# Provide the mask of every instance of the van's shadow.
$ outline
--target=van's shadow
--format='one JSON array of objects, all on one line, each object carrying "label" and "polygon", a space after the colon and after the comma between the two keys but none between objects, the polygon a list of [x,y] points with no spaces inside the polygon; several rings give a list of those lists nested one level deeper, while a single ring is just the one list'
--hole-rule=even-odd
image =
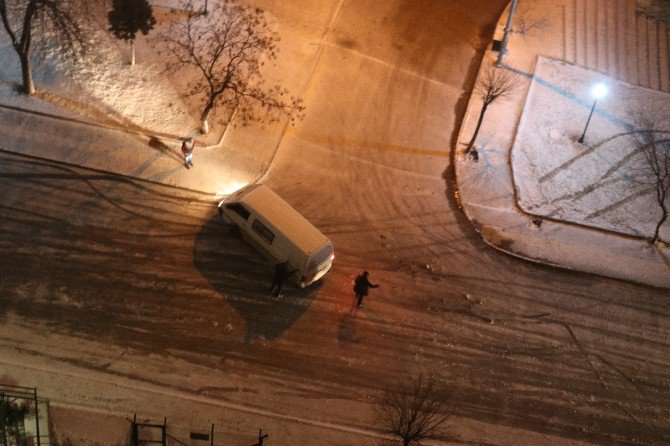
[{"label": "van's shadow", "polygon": [[[246,322],[245,343],[258,337],[273,340],[282,335],[304,312],[318,293],[320,283],[314,284],[302,290],[290,284],[285,285],[284,298],[276,298],[269,295],[269,289],[273,278],[274,264],[244,241],[232,225],[225,223],[216,213],[202,228],[196,237],[194,247],[194,265],[211,285]],[[226,321],[220,321],[222,326]]]}]

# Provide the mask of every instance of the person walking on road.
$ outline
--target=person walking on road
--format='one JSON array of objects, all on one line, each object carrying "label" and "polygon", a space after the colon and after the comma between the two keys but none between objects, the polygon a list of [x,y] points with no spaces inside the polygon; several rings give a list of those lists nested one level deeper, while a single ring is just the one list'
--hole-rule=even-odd
[{"label": "person walking on road", "polygon": [[[184,161],[186,168],[191,168],[188,166],[194,166],[192,161],[194,146],[195,148],[195,143],[190,139],[188,140],[184,140],[181,147],[182,152],[184,156]],[[189,143],[188,145],[189,140],[191,143],[189,147]]]},{"label": "person walking on road", "polygon": [[285,262],[280,263],[275,266],[275,272],[272,285],[269,292],[272,296],[279,297],[283,297],[282,293],[284,281],[293,273],[289,269],[288,261]]},{"label": "person walking on road", "polygon": [[354,289],[357,299],[357,307],[363,306],[363,297],[367,295],[370,288],[375,288],[379,287],[379,285],[371,283],[368,278],[369,272],[365,271],[355,279]]}]

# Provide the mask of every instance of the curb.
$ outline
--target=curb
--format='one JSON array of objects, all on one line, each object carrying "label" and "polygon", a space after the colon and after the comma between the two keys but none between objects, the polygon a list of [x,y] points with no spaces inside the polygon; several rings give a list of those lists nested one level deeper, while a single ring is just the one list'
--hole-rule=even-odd
[{"label": "curb", "polygon": [[[116,132],[128,135],[135,135],[150,140],[154,139],[171,142],[179,145],[183,139],[174,135],[157,132],[156,133],[120,126],[105,124],[93,121],[89,121],[51,113],[0,103],[0,109],[4,109],[9,111],[41,117],[67,123]],[[216,192],[192,188],[125,174],[88,166],[71,163],[60,159],[27,154],[0,148],[0,153],[4,153],[37,160],[51,162],[74,168],[78,168],[113,176],[140,181],[151,184],[165,186],[170,188],[202,194],[216,196]],[[227,124],[218,143],[214,145],[204,146],[199,146],[198,150],[208,150],[218,148],[221,144],[229,127]],[[271,163],[267,162],[262,174],[257,175],[249,184],[257,183],[268,173]],[[278,149],[278,145],[273,153],[273,159]]]},{"label": "curb", "polygon": [[[133,134],[150,138],[161,138],[164,140],[170,140],[176,143],[183,141],[183,137],[171,134],[159,132],[153,132],[147,129],[127,127],[120,125],[103,124],[99,122],[80,119],[65,116],[31,109],[18,106],[4,104],[0,103],[0,108],[9,110],[57,120],[109,130],[122,132],[128,134]],[[216,144],[204,145],[197,148],[201,150],[218,147],[222,143],[229,126],[227,123],[225,129],[221,132],[221,136]]]},{"label": "curb", "polygon": [[151,133],[147,131],[137,130],[127,127],[104,124],[98,122],[72,118],[64,116],[30,109],[11,105],[1,104],[0,102],[0,108],[9,110],[48,118],[83,125],[109,130],[117,131],[151,138],[152,137],[160,137],[164,139],[171,139],[176,142],[181,141],[181,138],[174,135],[157,132],[155,133]]},{"label": "curb", "polygon": [[0,148],[0,154],[4,154],[16,157],[42,162],[55,164],[74,169],[79,169],[97,173],[115,178],[123,178],[132,181],[146,183],[158,186],[209,196],[215,196],[215,194],[211,192],[194,189],[176,185],[168,184],[153,180],[141,178],[105,170],[76,164],[27,154],[20,153]]}]

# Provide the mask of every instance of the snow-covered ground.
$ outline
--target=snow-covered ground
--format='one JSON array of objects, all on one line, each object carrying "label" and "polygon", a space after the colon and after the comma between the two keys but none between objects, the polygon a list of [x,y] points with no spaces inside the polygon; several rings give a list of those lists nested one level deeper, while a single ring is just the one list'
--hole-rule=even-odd
[{"label": "snow-covered ground", "polygon": [[[607,78],[603,75],[552,59],[540,58],[537,63],[512,151],[512,163],[518,202],[522,209],[531,214],[644,237],[651,235],[660,212],[651,189],[638,183],[639,173],[631,170],[632,139],[626,135],[632,125],[631,115],[641,103],[656,120],[660,128],[670,128],[670,94],[633,86]],[[148,38],[141,36],[137,39],[138,64],[129,66],[129,45],[114,40],[105,29],[104,16],[92,21],[91,40],[96,42],[87,57],[77,64],[57,60],[51,57],[35,58],[34,74],[39,89],[35,98],[27,98],[17,93],[20,71],[18,60],[5,32],[0,33],[0,96],[2,103],[58,115],[111,124],[175,137],[197,134],[199,109],[198,99],[186,96],[188,79],[197,74],[187,71],[171,77],[165,73],[164,57],[158,52],[154,38],[170,20],[178,20],[181,15],[172,13],[169,8],[179,6],[179,1],[169,0],[156,4],[155,13],[159,22]],[[577,143],[592,103],[589,88],[598,81],[605,81],[610,89],[609,95],[599,103],[589,127],[586,146]],[[215,131],[204,143],[218,143],[223,134],[224,125],[214,125]],[[670,239],[670,221],[661,230],[661,239]],[[222,119],[215,114],[213,121]]]},{"label": "snow-covered ground", "polygon": [[[190,85],[199,74],[192,68],[186,67],[173,74],[166,71],[166,55],[161,49],[159,34],[166,29],[171,21],[184,19],[178,8],[181,2],[166,0],[155,5],[154,10],[158,25],[146,36],[139,35],[136,40],[137,64],[130,66],[130,44],[115,39],[107,29],[108,25],[104,13],[92,18],[86,26],[89,48],[84,57],[76,61],[57,58],[53,50],[34,50],[33,55],[33,73],[38,91],[34,97],[28,98],[18,93],[21,77],[19,60],[3,28],[0,34],[0,94],[3,104],[95,122],[120,126],[152,134],[175,137],[198,136],[201,143],[208,145],[218,145],[226,128],[227,118],[215,109],[210,116],[211,135],[199,135],[199,118],[203,105],[200,97],[189,95]],[[264,78],[273,83],[276,75],[275,64],[268,64]],[[283,85],[290,89],[294,86],[284,79],[290,85]],[[285,55],[280,48],[280,58]]]},{"label": "snow-covered ground", "polygon": [[[151,47],[150,42],[143,36],[138,37],[138,63],[132,67],[129,63],[129,45],[116,40],[104,28],[104,24],[99,19],[90,23],[89,39],[93,44],[85,57],[77,62],[60,60],[38,51],[34,53],[34,75],[40,101],[23,97],[15,91],[21,80],[19,61],[4,30],[0,35],[0,83],[3,102],[15,105],[52,113],[59,109],[92,121],[140,127],[150,132],[177,135],[192,134],[198,125],[194,101],[186,99],[176,83],[165,73],[160,54]],[[171,15],[158,11],[159,25],[150,34],[157,33]]]},{"label": "snow-covered ground", "polygon": [[[0,30],[0,103],[4,105],[133,132],[130,140],[113,138],[103,145],[98,139],[88,141],[86,126],[68,129],[61,137],[52,139],[58,147],[50,147],[37,144],[23,145],[13,140],[6,140],[2,148],[20,151],[30,155],[76,163],[90,167],[210,192],[219,196],[259,179],[267,169],[287,126],[288,117],[279,123],[244,126],[229,125],[216,107],[210,116],[210,134],[200,135],[198,122],[202,105],[198,97],[185,95],[196,72],[186,69],[170,76],[165,71],[165,58],[158,50],[157,35],[173,20],[183,19],[178,0],[167,0],[154,3],[154,12],[159,24],[146,36],[137,36],[137,65],[130,67],[130,45],[116,40],[107,30],[106,15],[102,13],[92,19],[89,25],[91,45],[88,55],[77,63],[56,58],[53,53],[34,51],[33,68],[37,91],[31,98],[17,92],[21,81],[19,61],[4,30]],[[277,25],[282,37],[278,60],[272,64],[266,64],[264,78],[271,85],[280,84],[286,87],[291,95],[299,96],[312,65],[317,47],[309,42],[319,34],[332,13],[333,6],[296,10],[277,3],[267,13],[268,19]],[[182,165],[179,138],[195,136],[197,147],[195,155],[196,173],[187,171]],[[285,27],[289,20],[281,16],[298,12],[309,15],[302,27]],[[27,135],[34,131],[29,119],[21,127]],[[44,128],[45,138],[51,138],[49,129]],[[61,151],[60,141],[68,147]],[[16,137],[21,133],[16,125]]]},{"label": "snow-covered ground", "polygon": [[[627,98],[615,97],[613,91],[599,102],[588,129],[585,146],[574,143],[583,131],[593,100],[590,92],[591,82],[606,78],[588,70],[600,70],[634,82],[638,70],[659,68],[624,45],[626,39],[602,39],[602,21],[618,14],[617,25],[630,24],[635,17],[635,1],[623,2],[588,0],[583,2],[536,0],[525,4],[531,17],[546,17],[545,25],[526,34],[512,33],[503,65],[520,73],[524,86],[506,101],[497,101],[488,109],[476,143],[480,156],[477,164],[457,155],[456,167],[460,197],[465,213],[488,243],[508,253],[539,262],[659,287],[670,287],[668,268],[670,249],[663,243],[651,245],[644,239],[652,233],[651,223],[659,212],[650,200],[644,203],[643,188],[633,181],[626,182],[631,189],[617,201],[614,197],[624,191],[611,188],[611,184],[623,185],[621,173],[633,170],[621,149],[621,141],[593,146],[620,131],[608,119],[623,121],[620,113],[611,111],[610,101],[623,103]],[[574,71],[564,73],[578,78],[563,90],[538,76],[533,78],[539,58],[539,70],[545,58],[571,61]],[[460,149],[472,136],[481,108],[481,99],[473,97],[468,106],[456,147]],[[529,130],[521,118],[534,121],[536,144],[532,144],[533,156],[529,157],[520,151],[518,139],[528,137]],[[668,115],[661,98],[668,95],[640,88],[641,96],[660,107],[659,114]],[[503,39],[507,16],[503,14],[494,34],[495,40]],[[615,94],[636,94],[636,88],[628,90],[615,82]],[[612,61],[609,72],[593,65],[598,61]],[[485,58],[494,64],[498,58],[497,51],[489,51]],[[535,100],[539,101],[532,113],[524,109]],[[667,242],[667,222],[660,235]],[[616,51],[630,57],[609,57]],[[599,172],[610,179],[591,178]],[[540,89],[552,90],[537,98]],[[585,159],[592,160],[596,166],[584,165]],[[572,104],[560,103],[569,100],[565,95],[572,95]],[[623,34],[636,31],[628,26]],[[566,183],[575,180],[576,186]]]},{"label": "snow-covered ground", "polygon": [[[308,296],[269,302],[263,269],[249,270],[246,250],[222,251],[219,224],[211,203],[199,202],[198,212],[188,212],[194,204],[173,203],[176,192],[138,195],[112,183],[115,200],[126,204],[119,213],[95,212],[98,205],[110,208],[81,181],[82,198],[76,200],[23,203],[22,188],[10,195],[18,214],[54,212],[62,232],[36,231],[21,219],[2,219],[19,225],[26,238],[76,237],[82,212],[110,245],[94,254],[99,271],[76,275],[77,266],[90,270],[90,258],[81,259],[76,239],[52,253],[40,244],[32,250],[60,266],[43,272],[39,263],[11,264],[14,308],[3,315],[1,360],[25,385],[36,385],[71,413],[62,416],[58,423],[87,438],[94,427],[83,428],[79,411],[113,414],[119,427],[127,426],[122,417],[135,411],[179,422],[185,435],[218,419],[240,446],[251,445],[256,427],[268,429],[273,444],[378,444],[380,440],[370,405],[380,388],[415,372],[430,374],[451,385],[455,415],[449,427],[450,441],[465,444],[532,445],[540,444],[575,445],[580,435],[597,443],[638,437],[658,439],[668,421],[661,416],[667,396],[667,301],[660,291],[528,265],[487,249],[452,201],[448,175],[451,143],[469,80],[478,68],[474,48],[486,33],[483,18],[493,14],[490,2],[420,2],[363,0],[328,4],[307,0],[262,2],[284,23],[283,43],[294,46],[293,83],[303,79],[307,118],[280,135],[281,147],[265,180],[335,241],[338,261],[321,286]],[[381,284],[362,311],[352,308],[351,279],[364,267]],[[277,135],[255,128],[232,139],[262,155]],[[33,188],[31,178],[21,169],[9,185]],[[27,244],[19,237],[10,244],[12,253],[26,256]],[[184,219],[175,228],[156,225],[168,214]],[[87,284],[62,283],[61,270]],[[125,245],[127,254],[110,259],[108,254]],[[55,186],[37,184],[51,194],[61,195]],[[17,143],[44,144],[43,138],[26,139]],[[121,243],[130,227],[134,243]],[[176,163],[184,174],[199,175],[200,166],[188,172]],[[145,215],[135,201],[151,209]]]},{"label": "snow-covered ground", "polygon": [[[562,61],[540,57],[537,62],[512,151],[512,166],[519,204],[523,210],[531,214],[619,232],[640,237],[652,236],[661,212],[655,197],[655,191],[647,182],[639,168],[642,157],[636,150],[635,141],[630,134],[636,127],[635,116],[639,111],[652,118],[656,129],[670,129],[670,94],[628,84]],[[592,87],[600,81],[608,86],[608,94],[598,102],[587,130],[584,145],[577,141],[582,133],[594,100],[591,94]],[[666,222],[661,230],[661,239],[670,240],[670,222]]]}]

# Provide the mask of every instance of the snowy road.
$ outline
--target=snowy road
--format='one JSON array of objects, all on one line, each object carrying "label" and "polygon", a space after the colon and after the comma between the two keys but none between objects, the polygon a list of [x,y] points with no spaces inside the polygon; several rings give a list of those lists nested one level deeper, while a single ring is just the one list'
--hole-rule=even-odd
[{"label": "snowy road", "polygon": [[[664,429],[668,378],[668,304],[664,294],[609,281],[540,268],[509,259],[485,248],[459,221],[460,215],[447,212],[422,215],[431,222],[415,228],[409,215],[388,220],[385,224],[354,224],[350,218],[339,222],[336,212],[319,222],[334,240],[355,237],[379,241],[379,246],[340,243],[337,266],[322,286],[275,301],[266,295],[272,267],[222,225],[208,200],[164,187],[4,154],[0,177],[6,198],[2,208],[3,357],[45,355],[45,360],[109,375],[263,408],[287,416],[375,429],[368,415],[359,415],[372,395],[415,371],[437,374],[450,384],[457,417],[578,438],[589,425],[593,439],[634,434],[641,444],[653,444]],[[374,278],[383,286],[369,297],[365,310],[354,310],[350,290],[351,276],[366,257]],[[117,403],[97,403],[114,411],[131,411],[123,397]],[[396,251],[382,248],[383,242],[398,247]]]},{"label": "snowy road", "polygon": [[[8,154],[0,154],[1,301],[0,370],[26,385],[37,386],[51,399],[117,413],[130,413],[139,407],[150,415],[186,419],[190,413],[167,398],[153,406],[139,396],[149,386],[244,406],[294,419],[349,427],[351,433],[377,430],[370,404],[381,391],[418,372],[434,375],[450,389],[454,416],[449,428],[456,444],[514,445],[596,443],[660,444],[670,436],[670,303],[666,292],[528,264],[489,250],[456,207],[451,188],[449,149],[463,106],[463,91],[479,63],[473,50],[488,23],[494,23],[503,2],[420,3],[371,7],[368,1],[345,3],[305,89],[306,119],[286,131],[266,181],[332,239],[336,247],[336,264],[322,284],[275,301],[267,296],[272,267],[218,220],[211,197],[136,180]],[[364,268],[381,287],[372,291],[363,310],[353,308],[352,278]],[[319,444],[379,444],[367,435],[345,439],[320,432]],[[93,384],[116,380],[133,383],[139,388],[102,399],[106,386]],[[43,381],[51,369],[61,369],[87,382],[79,389],[68,377]],[[290,444],[301,429],[275,432],[275,444]],[[230,430],[241,429],[228,413]]]}]

